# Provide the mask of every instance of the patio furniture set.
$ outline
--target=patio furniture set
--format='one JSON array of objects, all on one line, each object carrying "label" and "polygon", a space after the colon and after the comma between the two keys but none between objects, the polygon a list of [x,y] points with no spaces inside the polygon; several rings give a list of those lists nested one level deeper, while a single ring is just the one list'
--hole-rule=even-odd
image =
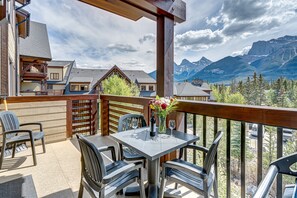
[{"label": "patio furniture set", "polygon": [[[111,146],[98,148],[95,147],[94,140],[89,140],[81,135],[77,135],[79,141],[82,157],[82,177],[79,197],[82,197],[84,187],[92,197],[95,197],[94,190],[99,194],[99,197],[110,197],[118,192],[122,192],[123,189],[132,183],[137,181],[140,188],[140,197],[146,197],[143,173],[144,163],[147,159],[148,178],[147,193],[149,197],[163,197],[167,180],[180,184],[206,197],[210,196],[211,189],[214,187],[215,197],[218,197],[216,186],[214,167],[215,158],[218,146],[223,134],[222,132],[218,132],[210,148],[209,149],[192,144],[194,142],[198,141],[199,137],[173,130],[173,135],[166,139],[158,137],[153,139],[149,136],[149,131],[143,116],[131,114],[123,115],[119,120],[119,133],[111,134],[110,137],[119,143],[120,152],[119,160],[116,159],[116,153],[115,148]],[[194,149],[206,153],[206,157],[202,167],[182,160],[182,153],[185,148],[190,149]],[[180,153],[179,158],[162,164],[162,174],[160,174],[160,157],[170,153],[180,148]],[[104,165],[101,152],[110,151],[113,162],[108,165]],[[135,130],[131,130],[131,119],[138,119],[139,128]],[[138,161],[133,163],[126,163],[130,161]]]}]

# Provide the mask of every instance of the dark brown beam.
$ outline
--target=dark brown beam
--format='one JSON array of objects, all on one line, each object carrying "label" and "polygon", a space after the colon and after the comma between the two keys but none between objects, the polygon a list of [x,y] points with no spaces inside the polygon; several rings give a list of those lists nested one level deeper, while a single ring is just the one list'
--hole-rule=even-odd
[{"label": "dark brown beam", "polygon": [[157,48],[156,52],[157,56],[157,95],[162,96],[173,96],[173,67],[174,63],[173,59],[174,53],[174,23],[173,19],[162,16],[157,17]]}]

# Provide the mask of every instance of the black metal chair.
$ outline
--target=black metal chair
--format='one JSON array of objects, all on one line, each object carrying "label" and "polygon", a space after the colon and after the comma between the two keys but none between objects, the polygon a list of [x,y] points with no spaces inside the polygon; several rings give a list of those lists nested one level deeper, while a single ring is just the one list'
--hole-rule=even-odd
[{"label": "black metal chair", "polygon": [[[30,141],[31,145],[33,159],[34,165],[37,165],[36,155],[35,150],[35,146],[34,141],[37,140],[41,140],[42,142],[43,150],[44,154],[46,151],[45,147],[44,134],[41,123],[28,123],[20,124],[18,119],[17,117],[13,112],[9,111],[2,111],[4,112],[0,112],[0,119],[2,127],[2,134],[3,138],[2,145],[0,163],[0,169],[2,168],[2,164],[4,159],[5,151],[7,147],[7,145],[12,145],[12,158],[15,158],[16,144]],[[39,127],[39,132],[32,132],[32,130],[24,130],[19,128],[23,126],[27,126],[29,125],[38,125]]]},{"label": "black metal chair", "polygon": [[[118,127],[118,132],[122,132],[127,130],[131,130],[132,128],[132,119],[137,119],[138,121],[138,128],[145,127],[147,126],[146,122],[143,115],[133,114],[128,114],[124,115],[119,118]],[[130,147],[125,147],[121,144],[118,146],[120,147],[121,159],[123,160],[130,161],[134,161],[141,160],[143,161],[144,169],[145,167],[146,158],[133,149],[129,148]]]},{"label": "black metal chair", "polygon": [[[207,148],[195,145],[189,145],[180,150],[179,158],[174,160],[163,163],[162,168],[162,180],[160,189],[160,193],[159,197],[163,198],[166,180],[169,180],[182,185],[199,194],[204,195],[204,197],[209,197],[212,186],[214,190],[214,196],[218,197],[217,181],[216,180],[214,168],[215,157],[217,153],[217,149],[223,134],[220,130],[217,134],[210,148],[208,150]],[[184,161],[182,158],[184,148],[190,149],[194,149],[206,153],[205,159],[203,163],[203,167]]]},{"label": "black metal chair", "polygon": [[[78,141],[80,146],[81,154],[82,175],[81,180],[79,192],[79,198],[82,198],[83,194],[83,187],[88,191],[92,198],[97,197],[102,198],[106,198],[110,197],[114,195],[118,192],[132,183],[137,181],[140,187],[141,197],[145,197],[145,195],[142,172],[142,164],[141,162],[129,164],[123,161],[116,161],[115,147],[111,146],[107,146],[98,148],[92,143],[82,136],[77,134]],[[110,151],[111,153],[113,162],[105,167],[101,152]],[[98,196],[95,195],[94,191],[98,192]]]},{"label": "black metal chair", "polygon": [[[293,185],[287,185],[285,188],[284,192],[283,197],[297,197],[296,186],[297,188],[297,172],[295,168],[290,166],[294,165],[297,161],[297,153],[293,153],[293,154],[278,159],[270,164],[268,171],[265,177],[261,182],[259,185],[257,190],[253,196],[255,198],[264,198],[268,197],[270,191],[273,185],[273,183],[275,179],[278,174],[282,174],[292,176],[296,178],[296,183]],[[291,188],[294,190],[289,190],[289,188]]]}]

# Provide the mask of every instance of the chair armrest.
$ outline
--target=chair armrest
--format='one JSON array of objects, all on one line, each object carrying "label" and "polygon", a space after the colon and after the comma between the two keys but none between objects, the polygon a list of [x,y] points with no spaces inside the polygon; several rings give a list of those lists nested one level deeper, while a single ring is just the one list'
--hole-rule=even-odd
[{"label": "chair armrest", "polygon": [[188,148],[200,151],[206,153],[210,150],[209,149],[205,147],[196,145],[187,145],[186,148]]},{"label": "chair armrest", "polygon": [[99,152],[101,152],[110,151],[112,156],[112,160],[115,161],[116,161],[116,157],[115,150],[114,146],[105,146],[97,148]]},{"label": "chair armrest", "polygon": [[168,161],[164,163],[163,163],[162,167],[165,168],[163,169],[170,168],[183,171],[190,173],[190,174],[198,177],[202,179],[207,179],[208,177],[208,175],[202,171],[200,171],[190,166],[188,166],[188,165],[173,161]]},{"label": "chair armrest", "polygon": [[195,145],[191,144],[192,145],[188,145],[180,149],[179,158],[180,159],[182,158],[183,154],[183,149],[187,148],[196,150],[206,153],[210,150],[209,149],[202,146]]},{"label": "chair armrest", "polygon": [[103,184],[107,184],[111,182],[125,174],[134,170],[137,170],[142,169],[142,162],[138,162],[134,163],[128,164],[109,174],[103,177],[102,182]]},{"label": "chair armrest", "polygon": [[14,133],[27,133],[32,134],[32,131],[30,130],[26,130],[19,129],[15,130],[7,131],[3,132],[3,135]]},{"label": "chair armrest", "polygon": [[42,124],[40,122],[37,122],[33,123],[24,123],[20,124],[20,126],[24,126],[33,125],[39,125],[40,129],[40,131],[43,131]]}]

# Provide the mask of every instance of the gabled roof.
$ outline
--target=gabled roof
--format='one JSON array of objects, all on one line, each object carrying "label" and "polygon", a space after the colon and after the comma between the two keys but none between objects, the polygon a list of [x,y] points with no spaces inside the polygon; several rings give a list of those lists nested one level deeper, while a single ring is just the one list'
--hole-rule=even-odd
[{"label": "gabled roof", "polygon": [[31,21],[30,24],[30,31],[29,35],[31,35],[25,39],[20,38],[20,55],[26,57],[31,57],[49,61],[52,59],[49,42],[48,34],[46,25],[41,23]]},{"label": "gabled roof", "polygon": [[114,72],[120,72],[122,76],[126,77],[128,81],[132,82],[145,83],[156,83],[156,81],[143,71],[137,70],[122,70],[116,66],[115,66],[110,69],[91,69],[73,68],[73,69],[70,74],[70,79],[69,77],[70,82],[75,82],[71,79],[79,79],[75,77],[86,77],[94,79],[90,83],[90,87],[93,87],[99,84],[100,84],[101,81],[105,79]]},{"label": "gabled roof", "polygon": [[74,77],[70,79],[69,82],[72,83],[70,82],[75,82],[78,83],[76,82],[85,83],[90,83],[94,80],[93,79],[92,77]]},{"label": "gabled roof", "polygon": [[142,83],[156,83],[156,80],[149,76],[148,74],[141,70],[123,70],[123,74],[124,72],[132,82],[136,82],[136,81],[141,84]]},{"label": "gabled roof", "polygon": [[109,70],[107,69],[87,69],[77,68],[73,68],[70,74],[69,81],[70,82],[74,79],[78,77],[86,77],[94,79],[92,81],[91,83],[90,81],[90,87],[93,87],[94,84],[106,74]]},{"label": "gabled roof", "polygon": [[174,83],[175,88],[174,89],[174,95],[177,96],[186,96],[209,97],[210,95],[202,90],[200,87],[192,85],[191,83],[187,82],[177,82],[179,83]]}]

